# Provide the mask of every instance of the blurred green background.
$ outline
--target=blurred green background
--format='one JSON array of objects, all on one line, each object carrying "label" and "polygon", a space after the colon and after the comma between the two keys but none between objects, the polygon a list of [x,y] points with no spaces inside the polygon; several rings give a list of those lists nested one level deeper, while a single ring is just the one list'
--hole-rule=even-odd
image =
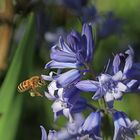
[{"label": "blurred green background", "polygon": [[[45,64],[50,60],[49,55],[50,48],[55,42],[60,34],[64,35],[74,29],[81,31],[82,25],[76,12],[69,7],[59,3],[58,1],[40,0],[36,1],[26,0],[0,0],[0,140],[37,140],[41,139],[41,134],[39,126],[42,125],[49,130],[53,128],[57,129],[62,126],[66,120],[62,117],[57,121],[57,125],[53,125],[53,114],[51,108],[51,102],[44,97],[43,98],[37,97],[31,97],[28,92],[21,94],[18,93],[17,88],[18,84],[24,80],[29,78],[34,75],[48,74],[49,70],[44,70]],[[116,52],[127,49],[129,43],[134,48],[135,54],[135,59],[140,62],[140,24],[139,26],[140,18],[140,0],[114,0],[116,1],[108,0],[87,0],[87,6],[95,6],[99,14],[104,15],[107,11],[112,11],[116,17],[120,18],[122,22],[122,29],[121,33],[111,35],[100,40],[96,37],[95,53],[94,58],[94,70],[98,73],[102,72],[104,67],[110,57],[111,58]],[[115,108],[125,111],[130,118],[140,120],[140,95],[133,94],[124,97],[122,102],[115,102]],[[40,89],[42,94],[46,88]],[[96,30],[96,34],[98,34],[98,30]],[[140,140],[138,136],[136,140]],[[94,33],[95,35],[95,30],[93,28]]]}]

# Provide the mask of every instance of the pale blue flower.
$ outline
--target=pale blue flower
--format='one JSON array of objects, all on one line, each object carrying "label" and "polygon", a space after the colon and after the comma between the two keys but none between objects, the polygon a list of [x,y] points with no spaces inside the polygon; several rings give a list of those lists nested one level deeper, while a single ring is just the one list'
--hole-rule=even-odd
[{"label": "pale blue flower", "polygon": [[76,69],[71,69],[73,70],[70,70],[66,72],[61,74],[56,78],[55,78],[57,85],[57,87],[65,87],[71,84],[73,84],[78,81],[79,81],[82,76],[82,72],[81,71]]},{"label": "pale blue flower", "polygon": [[120,34],[122,31],[122,23],[121,19],[117,18],[112,11],[108,12],[105,16],[105,18],[101,17],[100,17],[99,21],[100,20],[99,26],[100,24],[99,31],[99,36],[101,39],[109,36],[115,34]]},{"label": "pale blue flower", "polygon": [[41,138],[41,140],[59,140],[57,138],[57,134],[55,130],[50,130],[48,134],[48,136],[45,129],[42,125],[40,126],[42,135]]},{"label": "pale blue flower", "polygon": [[102,140],[101,136],[100,135],[100,129],[101,125],[100,127],[101,123],[101,112],[99,111],[95,112],[93,112],[88,116],[83,124],[80,129],[80,133],[82,134],[86,134],[89,135],[90,138],[93,138],[93,140]]},{"label": "pale blue flower", "polygon": [[133,51],[130,47],[125,53],[127,56],[125,59],[125,63],[123,68],[120,66],[121,62],[121,58],[120,60],[121,55],[123,56],[125,54],[117,54],[114,58],[112,66],[113,68],[113,74],[108,72],[100,74],[97,78],[97,81],[93,80],[85,80],[81,81],[76,84],[76,87],[80,89],[80,90],[87,91],[95,92],[94,96],[93,97],[94,100],[98,100],[99,98],[104,97],[105,100],[110,108],[114,107],[113,106],[114,100],[120,100],[122,97],[124,92],[125,93],[130,92],[135,89],[134,88],[138,89],[138,81],[135,79],[129,78],[131,79],[126,78],[128,77],[128,71],[132,68],[133,64]]},{"label": "pale blue flower", "polygon": [[80,96],[80,90],[79,90],[73,85],[70,86],[65,88],[57,88],[56,83],[56,81],[52,81],[49,85],[48,88],[48,92],[45,92],[45,96],[50,100],[52,100],[54,101],[52,105],[52,107],[54,114],[54,120],[55,120],[59,117],[57,116],[63,115],[68,118],[71,123],[73,119],[72,118],[72,114],[75,113],[83,111],[87,106],[87,103],[85,99],[81,97]]},{"label": "pale blue flower", "polygon": [[77,32],[76,31],[72,31],[67,37],[67,41],[66,43],[62,37],[60,37],[59,42],[58,44],[52,47],[51,52],[51,59],[53,60],[46,64],[45,68],[78,68],[86,63],[91,63],[93,56],[93,52],[94,44],[93,40],[92,29],[91,25],[87,24],[84,24],[83,27],[81,35]]},{"label": "pale blue flower", "polygon": [[138,121],[134,120],[135,121],[130,121],[130,120],[126,115],[124,112],[116,111],[113,114],[114,118],[114,122],[115,128],[114,136],[113,140],[133,140],[135,139],[135,135],[140,135],[140,125]]}]

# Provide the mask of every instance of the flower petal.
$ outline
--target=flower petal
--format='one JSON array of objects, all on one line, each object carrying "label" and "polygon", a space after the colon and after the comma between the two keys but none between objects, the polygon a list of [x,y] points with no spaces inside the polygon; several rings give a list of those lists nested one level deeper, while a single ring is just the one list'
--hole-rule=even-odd
[{"label": "flower petal", "polygon": [[40,127],[41,129],[42,134],[41,139],[42,140],[48,140],[47,135],[45,128],[41,125]]},{"label": "flower petal", "polygon": [[69,63],[57,62],[53,60],[49,62],[45,65],[45,69],[50,68],[61,68],[59,69],[64,68],[77,68],[78,65],[75,63]]},{"label": "flower petal", "polygon": [[133,139],[134,140],[135,138],[135,133],[136,135],[139,128],[138,127],[138,123],[137,121],[133,121],[131,122],[129,118],[128,118],[124,112],[115,111],[113,115],[114,117],[115,132],[113,140],[118,140],[131,139],[129,140]]},{"label": "flower petal", "polygon": [[73,53],[74,54],[72,50],[70,48],[64,41],[64,40],[60,35],[59,42],[59,47],[62,47],[60,48],[66,52],[71,53]]},{"label": "flower petal", "polygon": [[85,98],[79,98],[79,99],[73,106],[72,110],[70,110],[74,113],[77,113],[82,112],[85,108],[86,110],[87,104],[87,100],[86,102]]},{"label": "flower petal", "polygon": [[80,130],[80,131],[84,133],[88,133],[88,135],[91,131],[93,135],[100,136],[100,129],[101,117],[100,112],[92,112],[86,119]]},{"label": "flower petal", "polygon": [[52,81],[54,79],[52,77],[45,75],[41,75],[42,79],[46,80],[47,81]]},{"label": "flower petal", "polygon": [[45,96],[50,100],[55,100],[57,98],[53,96],[47,92],[45,92]]},{"label": "flower petal", "polygon": [[128,78],[140,80],[140,63],[134,63],[132,67],[132,68],[127,71],[127,75],[126,75]]},{"label": "flower petal", "polygon": [[112,108],[113,106],[114,101],[114,97],[112,93],[107,92],[104,96],[104,98],[107,103],[109,108]]},{"label": "flower petal", "polygon": [[135,89],[137,89],[139,85],[139,82],[136,80],[131,80],[131,81],[127,83],[127,87],[132,90]]},{"label": "flower petal", "polygon": [[59,49],[58,46],[54,46],[53,48],[52,46],[51,59],[58,62],[60,62],[75,63],[77,59],[76,60],[76,55],[73,53],[66,52],[62,50]]},{"label": "flower petal", "polygon": [[120,58],[118,54],[114,57],[113,64],[113,68],[114,74],[118,72],[119,70],[120,62]]},{"label": "flower petal", "polygon": [[98,82],[90,80],[84,80],[79,82],[76,84],[76,86],[77,88],[83,91],[96,91],[99,84]]},{"label": "flower petal", "polygon": [[118,91],[113,93],[114,99],[119,100],[120,100],[123,94],[122,92]]},{"label": "flower petal", "polygon": [[62,104],[64,103],[58,100],[57,100],[52,104],[51,108],[52,107],[54,113],[57,112],[58,112],[64,109],[66,107]]},{"label": "flower petal", "polygon": [[128,87],[124,84],[122,82],[118,82],[117,86],[118,90],[123,92],[127,91]]},{"label": "flower petal", "polygon": [[92,99],[97,100],[103,96],[103,94],[104,96],[106,92],[101,88],[98,88],[93,97],[92,98]]},{"label": "flower petal", "polygon": [[79,92],[80,94],[80,90],[78,89],[73,85],[71,85],[71,86],[65,89],[64,90],[63,97],[65,101],[71,104],[75,104],[79,98],[80,96]]},{"label": "flower petal", "polygon": [[57,132],[54,130],[49,130],[48,136],[48,140],[57,140]]},{"label": "flower petal", "polygon": [[113,81],[118,81],[122,80],[123,74],[121,71],[116,72],[118,73],[114,73],[116,74],[112,76]]},{"label": "flower petal", "polygon": [[124,68],[123,73],[127,74],[128,70],[130,70],[132,68],[133,62],[133,57],[134,53],[132,48],[128,48],[130,49],[128,50],[124,53],[128,54],[128,57],[126,59]]},{"label": "flower petal", "polygon": [[81,77],[81,74],[79,70],[73,69],[69,71],[62,74],[57,78],[56,77],[57,87],[64,87],[68,85],[69,84],[71,84],[77,80]]},{"label": "flower petal", "polygon": [[53,97],[55,97],[55,91],[58,90],[57,86],[56,85],[56,81],[53,80],[48,86],[48,88],[49,94]]},{"label": "flower petal", "polygon": [[69,117],[69,122],[71,122],[72,124],[73,120],[72,116],[69,109],[70,108],[67,108],[63,110],[64,117],[65,115],[68,119]]},{"label": "flower petal", "polygon": [[87,51],[86,55],[87,53],[86,57],[87,56],[86,60],[87,62],[91,62],[93,58],[93,54],[94,44],[93,38],[92,29],[91,25],[87,24],[84,24],[83,27],[82,31],[82,35],[85,35],[86,36],[87,44]]}]

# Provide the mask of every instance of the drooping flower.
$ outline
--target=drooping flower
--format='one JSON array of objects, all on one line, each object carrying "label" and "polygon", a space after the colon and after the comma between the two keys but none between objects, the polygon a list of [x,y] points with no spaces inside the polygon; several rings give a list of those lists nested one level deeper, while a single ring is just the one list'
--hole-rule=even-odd
[{"label": "drooping flower", "polygon": [[102,138],[100,136],[100,123],[101,119],[100,112],[98,111],[94,113],[92,113],[85,119],[81,113],[78,113],[74,114],[73,122],[68,122],[65,127],[63,127],[58,131],[57,132],[54,130],[49,130],[48,136],[43,126],[40,126],[42,133],[42,139],[40,140],[86,140],[102,140]]},{"label": "drooping flower", "polygon": [[87,2],[87,0],[78,0],[74,1],[68,0],[63,0],[64,5],[69,8],[74,10],[74,11],[79,13],[79,9],[81,12],[82,7],[85,6],[86,6]]},{"label": "drooping flower", "polygon": [[71,69],[73,70],[70,70],[66,72],[61,74],[55,79],[57,84],[57,87],[65,87],[71,84],[75,84],[74,83],[79,81],[82,76],[82,72],[81,71],[76,69]]},{"label": "drooping flower", "polygon": [[100,137],[100,132],[101,118],[101,112],[99,111],[95,112],[93,112],[88,116],[83,124],[80,129],[80,133],[82,134],[86,134],[90,137],[88,138],[91,138],[95,140],[102,140],[101,135]]},{"label": "drooping flower", "polygon": [[[114,107],[113,106],[114,100],[120,100],[122,97],[123,93],[126,93],[132,91],[132,88],[133,90],[135,86],[136,90],[138,88],[137,83],[138,85],[138,81],[135,79],[129,78],[131,79],[126,78],[128,77],[128,71],[132,68],[133,64],[133,51],[130,47],[130,49],[126,51],[124,55],[128,55],[127,56],[125,59],[125,63],[123,68],[120,66],[121,62],[120,55],[117,54],[114,58],[112,66],[113,68],[113,74],[107,73],[103,73],[97,77],[97,81],[93,80],[85,80],[81,81],[76,84],[76,87],[84,91],[88,91],[95,92],[93,99],[97,100],[98,99],[102,97],[104,97],[105,100],[110,108]],[[123,55],[122,53],[121,55]]]},{"label": "drooping flower", "polygon": [[42,140],[47,140],[47,134],[45,128],[42,126],[40,126],[42,134],[41,139]]},{"label": "drooping flower", "polygon": [[74,113],[73,122],[68,122],[65,127],[60,129],[57,133],[58,139],[63,140],[72,139],[73,140],[78,139],[76,138],[80,136],[79,131],[78,131],[82,124],[83,124],[84,120],[84,118],[82,114],[80,113],[76,113],[75,115]]},{"label": "drooping flower", "polygon": [[76,83],[82,78],[86,71],[85,70],[81,70],[73,69],[66,72],[62,73],[57,72],[59,73],[57,73],[56,72],[54,76],[54,72],[50,72],[50,74],[48,75],[41,75],[42,78],[46,81],[55,81],[56,86],[59,88],[65,87],[72,84]]},{"label": "drooping flower", "polygon": [[117,18],[112,11],[111,11],[107,13],[105,17],[106,18],[100,17],[99,21],[100,19],[99,26],[99,38],[104,38],[114,34],[118,34],[121,33],[122,29],[122,23],[121,19]]},{"label": "drooping flower", "polygon": [[[87,24],[84,24],[83,27],[81,35],[77,32],[76,31],[72,31],[67,37],[67,42],[64,42],[64,38],[60,37],[59,42],[59,44],[52,47],[51,51],[51,55],[50,55],[52,60],[46,64],[45,68],[47,69],[48,68],[62,69],[67,68],[73,68],[72,70],[66,71],[68,72],[58,74],[54,79],[56,81],[57,85],[57,87],[65,87],[70,84],[72,84],[79,81],[79,80],[85,72],[87,72],[89,68],[88,69],[87,64],[91,63],[93,58],[93,51],[94,45],[92,33],[92,29],[91,25]],[[48,79],[49,78],[44,76],[43,75],[44,79]],[[81,69],[81,67],[83,68],[85,69]]]},{"label": "drooping flower", "polygon": [[54,120],[56,120],[58,116],[63,115],[68,118],[69,118],[70,123],[71,122],[73,121],[72,114],[75,113],[81,112],[87,107],[86,100],[84,98],[80,98],[75,102],[73,102],[73,104],[68,102],[67,100],[66,102],[64,98],[64,100],[59,100],[59,99],[54,101],[53,105],[52,103],[52,107],[54,114]]},{"label": "drooping flower", "polygon": [[57,134],[55,130],[50,130],[48,134],[48,136],[45,129],[42,125],[40,126],[42,135],[41,138],[41,140],[59,140],[57,138]]},{"label": "drooping flower", "polygon": [[114,136],[113,140],[133,140],[135,139],[135,135],[140,135],[140,125],[138,121],[135,121],[137,120],[132,121],[128,118],[124,112],[116,111],[113,114],[114,118],[114,122],[115,128]]},{"label": "drooping flower", "polygon": [[99,18],[98,14],[99,14],[95,6],[89,6],[91,7],[87,6],[83,8],[82,11],[82,16],[81,16],[83,24],[84,23],[93,23],[93,25],[97,24],[98,18]]},{"label": "drooping flower", "polygon": [[85,99],[81,97],[80,96],[80,90],[78,89],[73,85],[69,86],[65,88],[57,88],[56,83],[56,81],[52,81],[49,85],[48,88],[48,92],[45,92],[45,96],[49,99],[54,101],[52,105],[52,107],[54,114],[54,120],[55,120],[59,117],[57,116],[63,115],[68,118],[71,123],[73,120],[72,115],[73,113],[77,113],[82,111],[87,107],[87,103]]},{"label": "drooping flower", "polygon": [[77,32],[76,31],[72,31],[67,37],[67,42],[64,42],[64,40],[61,36],[59,39],[59,44],[52,47],[51,52],[51,59],[53,60],[46,64],[45,68],[78,68],[86,63],[91,63],[93,57],[93,53],[94,43],[92,33],[92,29],[91,25],[87,24],[84,24],[83,27],[81,35]]}]

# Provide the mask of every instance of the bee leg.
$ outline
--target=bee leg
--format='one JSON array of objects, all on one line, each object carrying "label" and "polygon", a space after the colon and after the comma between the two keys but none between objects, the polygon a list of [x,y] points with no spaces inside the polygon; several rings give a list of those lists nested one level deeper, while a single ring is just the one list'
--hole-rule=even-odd
[{"label": "bee leg", "polygon": [[33,93],[36,95],[34,96],[38,96],[43,97],[43,95],[42,95],[38,92]]},{"label": "bee leg", "polygon": [[35,97],[33,96],[38,96],[43,97],[43,95],[42,95],[37,91],[35,89],[31,89],[33,90],[30,90],[30,96]]},{"label": "bee leg", "polygon": [[31,97],[35,97],[35,93],[31,90],[29,92]]}]

